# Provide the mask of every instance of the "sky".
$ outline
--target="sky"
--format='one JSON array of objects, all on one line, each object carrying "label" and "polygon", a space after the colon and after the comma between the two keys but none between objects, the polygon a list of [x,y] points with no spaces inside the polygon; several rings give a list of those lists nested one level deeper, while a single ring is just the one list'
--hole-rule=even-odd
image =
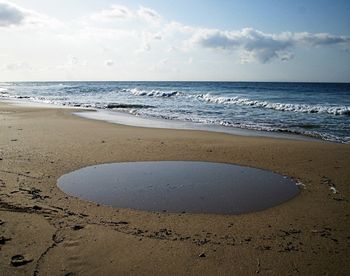
[{"label": "sky", "polygon": [[0,0],[0,81],[25,81],[104,80],[127,81],[137,80],[204,81],[296,81],[319,82],[350,82],[350,1],[332,0],[311,0],[305,1],[293,0],[254,0],[246,1],[224,0],[183,0],[169,1],[143,0],[139,1],[95,0]]}]

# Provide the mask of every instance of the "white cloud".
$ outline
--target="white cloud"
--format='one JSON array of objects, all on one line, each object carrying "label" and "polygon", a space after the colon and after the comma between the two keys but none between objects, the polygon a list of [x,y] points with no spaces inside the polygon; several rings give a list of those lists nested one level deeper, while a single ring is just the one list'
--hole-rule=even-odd
[{"label": "white cloud", "polygon": [[149,43],[145,42],[141,44],[140,49],[139,47],[136,51],[136,54],[140,54],[144,53],[149,52],[151,51],[151,47]]},{"label": "white cloud", "polygon": [[99,21],[99,20],[103,21],[107,21],[119,19],[129,19],[133,17],[133,12],[127,7],[119,5],[112,5],[110,9],[103,10],[90,16],[91,19]]},{"label": "white cloud", "polygon": [[84,67],[88,65],[88,61],[86,60],[82,60],[79,58],[75,56],[71,55],[70,54],[67,58],[66,62],[60,65],[56,66],[56,69],[63,70],[74,70],[80,67]]},{"label": "white cloud", "polygon": [[0,1],[0,27],[5,27],[22,26],[29,27],[27,26],[40,27],[46,27],[44,28],[62,26],[62,23],[58,21],[58,20],[32,10],[26,9],[15,4],[5,1]]},{"label": "white cloud", "polygon": [[162,40],[162,35],[159,33],[158,33],[154,35],[153,38],[153,39],[158,40]]},{"label": "white cloud", "polygon": [[79,59],[75,56],[69,56],[68,58],[67,65],[72,66],[77,65],[79,63]]},{"label": "white cloud", "polygon": [[[238,30],[208,29],[183,24],[163,17],[156,11],[147,7],[137,7],[114,5],[98,10],[94,13],[84,14],[80,17],[69,19],[65,18],[64,24],[49,16],[22,7],[4,0],[0,0],[0,55],[5,55],[1,60],[0,69],[9,75],[23,77],[23,71],[35,73],[42,68],[47,68],[45,77],[63,78],[69,73],[88,78],[104,78],[115,71],[123,65],[125,69],[125,76],[132,78],[136,74],[142,77],[156,79],[160,73],[170,79],[179,71],[175,68],[181,68],[181,74],[187,70],[190,76],[215,75],[217,70],[212,69],[218,64],[227,68],[234,68],[238,62],[245,63],[253,62],[266,63],[278,60],[286,62],[294,58],[296,50],[304,48],[312,49],[324,47],[336,47],[350,51],[350,38],[345,36],[339,36],[326,33],[290,32],[274,33],[264,32],[249,28]],[[54,31],[48,26],[59,26]],[[3,73],[0,78],[8,77]],[[20,62],[24,60],[31,65]],[[26,1],[15,1],[19,3]],[[152,72],[148,72],[151,67]]]},{"label": "white cloud", "polygon": [[[98,21],[111,21],[115,20],[136,19],[141,19],[149,22],[150,23],[159,23],[162,17],[154,10],[150,8],[141,6],[137,10],[133,10],[125,6],[119,5],[113,5],[108,9],[103,10],[86,17],[93,20]],[[85,17],[83,20],[87,18]]]},{"label": "white cloud", "polygon": [[289,52],[295,47],[309,47],[333,45],[345,45],[350,43],[350,37],[336,36],[324,33],[313,34],[307,33],[291,33],[289,32],[277,34],[272,34],[266,33],[250,28],[245,28],[239,31],[226,31],[207,29],[198,30],[193,36],[191,40],[193,44],[199,45],[206,48],[229,50],[240,50],[242,62],[246,62],[257,61],[261,63],[265,63],[275,59],[279,59],[285,61],[293,58],[293,53]]},{"label": "white cloud", "polygon": [[168,64],[169,66],[169,59],[167,58],[163,58],[154,65],[150,67],[150,70],[153,71],[160,72],[164,72],[168,70],[168,69],[172,67],[170,66],[169,68]]},{"label": "white cloud", "polygon": [[8,63],[2,66],[1,69],[1,70],[8,71],[28,71],[32,70],[32,68],[28,63],[24,62],[15,62],[13,63]]},{"label": "white cloud", "polygon": [[165,23],[163,27],[163,31],[164,33],[179,34],[192,34],[197,31],[198,31],[198,28],[193,27],[174,21],[170,21],[172,22]]},{"label": "white cloud", "polygon": [[160,60],[155,64],[149,68],[150,71],[155,72],[158,74],[163,75],[165,75],[169,73],[172,74],[179,74],[180,72],[180,70],[177,65],[179,64],[174,60],[172,60],[168,58],[164,58]]},{"label": "white cloud", "polygon": [[115,65],[113,64],[115,64],[113,60],[106,60],[104,64],[106,65],[104,66],[110,67]]},{"label": "white cloud", "polygon": [[321,33],[313,34],[305,32],[301,32],[303,33],[296,33],[292,35],[294,40],[297,42],[302,43],[308,44],[314,46],[322,46],[340,44],[349,44],[350,42],[350,37],[342,36],[336,36],[326,33]]},{"label": "white cloud", "polygon": [[0,2],[0,27],[4,27],[23,24],[24,20],[27,15],[22,9],[10,3],[6,2]]},{"label": "white cloud", "polygon": [[146,7],[140,6],[137,13],[138,13],[139,17],[147,21],[152,22],[159,22],[161,20],[161,16],[154,10]]}]

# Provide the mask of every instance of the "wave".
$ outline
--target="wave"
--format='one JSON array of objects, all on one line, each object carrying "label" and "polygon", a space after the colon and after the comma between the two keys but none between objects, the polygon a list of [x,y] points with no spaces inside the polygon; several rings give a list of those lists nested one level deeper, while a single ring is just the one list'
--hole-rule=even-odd
[{"label": "wave", "polygon": [[154,108],[154,106],[149,105],[135,104],[131,104],[115,103],[110,103],[106,105],[105,108],[110,109],[119,109],[134,108]]},{"label": "wave", "polygon": [[4,88],[0,87],[0,94],[7,94],[8,89],[6,88]]},{"label": "wave", "polygon": [[129,92],[136,96],[140,96],[157,97],[165,97],[167,98],[179,95],[181,93],[177,91],[167,91],[153,90],[149,91],[145,90],[140,90],[136,88],[132,88],[134,89],[123,89],[122,92]]},{"label": "wave", "polygon": [[208,94],[200,94],[196,96],[197,99],[211,103],[222,104],[230,104],[244,106],[250,106],[254,108],[263,108],[276,110],[281,111],[286,111],[306,113],[323,113],[335,115],[345,115],[350,116],[350,107],[346,106],[326,106],[318,105],[298,104],[280,103],[276,103],[264,101],[252,100],[247,98],[233,97],[221,97],[215,96]]},{"label": "wave", "polygon": [[192,122],[209,125],[219,125],[225,127],[230,127],[235,128],[252,130],[270,132],[284,133],[289,134],[296,135],[300,135],[312,138],[333,142],[346,144],[350,144],[350,137],[341,137],[334,135],[330,133],[326,133],[319,131],[314,131],[298,129],[286,127],[276,126],[270,126],[257,123],[236,123],[225,120],[218,120],[195,118],[197,119],[187,118],[184,120]]}]

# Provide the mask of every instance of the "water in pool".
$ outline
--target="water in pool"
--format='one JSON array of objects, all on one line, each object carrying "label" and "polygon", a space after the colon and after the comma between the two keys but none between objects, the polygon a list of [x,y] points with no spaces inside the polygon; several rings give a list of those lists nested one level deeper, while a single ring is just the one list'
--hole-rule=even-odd
[{"label": "water in pool", "polygon": [[105,164],[86,167],[62,176],[58,181],[59,188],[68,194],[79,198],[119,208],[128,208],[140,210],[179,213],[183,212],[192,213],[239,214],[263,210],[280,204],[292,198],[298,194],[299,190],[295,182],[288,177],[265,170],[222,163],[179,161],[149,161],[145,162],[132,162]]}]

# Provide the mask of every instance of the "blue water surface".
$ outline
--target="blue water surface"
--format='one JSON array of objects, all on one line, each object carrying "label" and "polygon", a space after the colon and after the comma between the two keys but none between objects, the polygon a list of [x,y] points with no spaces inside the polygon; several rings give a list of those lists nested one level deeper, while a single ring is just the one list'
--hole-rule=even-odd
[{"label": "blue water surface", "polygon": [[350,143],[350,84],[342,83],[290,83],[276,82],[272,83],[264,82],[16,82],[14,83],[0,83],[0,98],[11,99],[17,99],[62,105],[89,107],[127,112],[137,116],[194,122],[212,125],[278,132],[287,132],[310,136],[330,141],[345,143]]}]

